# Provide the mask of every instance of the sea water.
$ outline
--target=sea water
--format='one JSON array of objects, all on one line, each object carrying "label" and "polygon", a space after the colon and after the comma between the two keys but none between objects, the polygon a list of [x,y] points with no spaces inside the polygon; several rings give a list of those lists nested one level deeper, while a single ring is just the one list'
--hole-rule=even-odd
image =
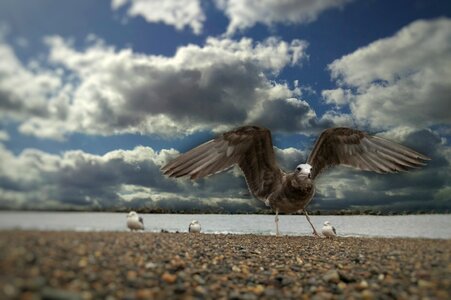
[{"label": "sea water", "polygon": [[[339,236],[394,237],[411,237],[451,239],[451,214],[433,214],[431,215],[377,216],[310,216],[312,222],[318,231],[321,227],[327,219],[336,229]],[[83,231],[126,231],[126,213],[74,212],[21,212],[1,211],[0,216],[0,230],[14,229],[31,230],[60,230]],[[193,220],[198,220],[202,227],[202,232],[206,233],[237,234],[258,234],[271,235],[275,234],[274,215],[242,215],[190,214],[141,214],[144,220],[145,231],[154,232],[166,231],[173,232],[187,232],[189,223]],[[291,235],[310,235],[312,230],[304,215],[281,215],[279,219],[279,229],[282,234]]]}]

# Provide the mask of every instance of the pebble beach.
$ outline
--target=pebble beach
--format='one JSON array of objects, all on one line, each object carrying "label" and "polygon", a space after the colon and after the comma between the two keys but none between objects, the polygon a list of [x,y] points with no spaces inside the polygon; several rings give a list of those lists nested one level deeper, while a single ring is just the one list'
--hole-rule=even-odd
[{"label": "pebble beach", "polygon": [[302,236],[228,235],[206,234],[131,232],[100,232],[0,231],[0,299],[277,299],[451,299],[451,240],[394,238],[360,238],[352,237],[328,239]]}]

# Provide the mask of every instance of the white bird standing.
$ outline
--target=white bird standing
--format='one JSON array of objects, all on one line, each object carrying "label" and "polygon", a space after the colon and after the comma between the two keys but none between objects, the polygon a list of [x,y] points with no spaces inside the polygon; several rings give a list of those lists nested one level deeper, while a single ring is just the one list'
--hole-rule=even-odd
[{"label": "white bird standing", "polygon": [[335,237],[337,236],[336,231],[336,229],[331,225],[329,221],[325,221],[322,230],[322,234],[326,237]]},{"label": "white bird standing", "polygon": [[188,231],[191,233],[200,233],[201,229],[200,223],[196,220],[193,220],[189,225]]},{"label": "white bird standing", "polygon": [[318,236],[317,232],[311,222],[305,209],[310,202],[315,192],[314,180],[321,172],[330,167],[338,165],[343,165],[362,170],[373,171],[379,173],[393,173],[423,166],[425,161],[429,158],[397,143],[350,128],[331,128],[324,130],[316,142],[308,158],[307,163],[298,165],[293,172],[288,173],[277,166],[270,130],[255,126],[243,126],[223,134],[181,155],[162,167],[162,171],[170,177],[179,177],[188,176],[192,179],[202,178],[225,170],[237,164],[243,172],[250,192],[257,198],[263,201],[275,211],[276,234],[279,235],[278,222],[278,212],[289,213],[303,211],[313,229],[313,233]]},{"label": "white bird standing", "polygon": [[138,215],[135,211],[130,211],[128,215],[127,216],[127,226],[131,231],[138,230],[144,230],[143,218]]}]

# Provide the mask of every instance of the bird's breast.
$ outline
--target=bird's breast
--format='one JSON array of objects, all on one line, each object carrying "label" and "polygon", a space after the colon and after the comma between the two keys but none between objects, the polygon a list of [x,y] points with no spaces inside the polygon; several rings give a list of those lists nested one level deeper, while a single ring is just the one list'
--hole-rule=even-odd
[{"label": "bird's breast", "polygon": [[293,182],[287,182],[278,193],[273,194],[270,200],[270,204],[273,209],[285,213],[293,213],[305,208],[313,197],[315,190],[313,182],[310,180],[306,180],[302,182],[297,181]]}]

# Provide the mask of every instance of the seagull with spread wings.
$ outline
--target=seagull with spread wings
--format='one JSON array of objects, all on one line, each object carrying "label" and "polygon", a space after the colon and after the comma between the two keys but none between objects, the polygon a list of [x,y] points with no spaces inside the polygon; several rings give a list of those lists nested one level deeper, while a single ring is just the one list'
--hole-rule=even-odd
[{"label": "seagull with spread wings", "polygon": [[423,166],[429,158],[406,147],[381,137],[370,135],[362,131],[349,128],[331,128],[324,130],[316,142],[306,163],[298,165],[293,172],[286,172],[277,165],[270,131],[265,128],[254,126],[244,126],[224,133],[212,140],[200,145],[181,155],[162,167],[162,171],[170,177],[180,177],[189,176],[192,180],[197,179],[221,172],[235,165],[239,166],[243,173],[249,189],[251,193],[275,211],[276,234],[279,235],[278,220],[278,213],[292,213],[303,210],[307,219],[313,229],[313,234],[318,235],[305,209],[310,202],[315,192],[315,180],[319,174],[329,167],[340,165],[352,167],[357,169],[382,173],[393,173]]}]

